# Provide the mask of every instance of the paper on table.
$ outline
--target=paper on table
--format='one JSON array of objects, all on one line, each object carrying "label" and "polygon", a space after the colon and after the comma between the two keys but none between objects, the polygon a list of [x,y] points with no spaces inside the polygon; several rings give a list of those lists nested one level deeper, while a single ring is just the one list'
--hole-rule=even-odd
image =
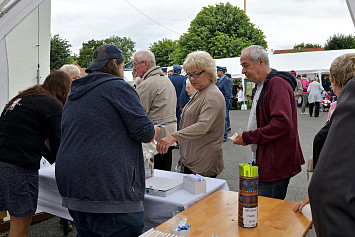
[{"label": "paper on table", "polygon": [[257,207],[253,208],[245,208],[244,206],[243,211],[243,221],[244,227],[256,227],[257,223],[257,216],[258,214]]}]

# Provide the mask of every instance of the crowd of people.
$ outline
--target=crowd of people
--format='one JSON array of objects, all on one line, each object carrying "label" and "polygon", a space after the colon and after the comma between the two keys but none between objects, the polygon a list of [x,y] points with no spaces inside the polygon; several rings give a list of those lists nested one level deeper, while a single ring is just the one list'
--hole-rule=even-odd
[{"label": "crowd of people", "polygon": [[[154,158],[155,169],[172,171],[172,149],[179,148],[179,165],[181,172],[215,178],[224,170],[223,145],[231,128],[229,116],[229,111],[245,101],[245,92],[238,82],[234,83],[226,67],[218,66],[208,52],[196,51],[188,54],[182,66],[174,65],[171,71],[156,65],[153,52],[142,50],[133,54],[133,67],[134,87],[123,80],[125,54],[114,45],[101,45],[94,51],[92,63],[85,71],[78,65],[64,65],[60,70],[54,71],[47,77],[42,85],[37,85],[23,91],[9,101],[2,112],[0,119],[0,211],[8,210],[10,217],[10,236],[27,236],[32,217],[36,211],[38,195],[38,172],[41,156],[45,157],[50,163],[56,163],[55,174],[59,192],[62,197],[62,205],[67,208],[74,221],[78,236],[137,236],[141,234],[144,226],[144,206],[145,180],[142,144],[157,141],[157,154]],[[252,96],[252,105],[246,130],[237,134],[233,141],[235,145],[250,146],[252,154],[251,163],[259,167],[258,195],[280,199],[285,199],[290,179],[302,171],[302,166],[305,162],[299,140],[297,116],[298,100],[302,97],[302,114],[307,114],[305,105],[309,104],[309,116],[318,117],[323,92],[333,92],[340,99],[331,106],[327,123],[314,137],[313,152],[315,171],[308,189],[308,195],[294,207],[294,212],[301,212],[304,206],[310,202],[316,233],[320,236],[335,236],[341,230],[345,235],[353,233],[353,220],[355,216],[352,203],[355,193],[352,188],[352,147],[350,142],[354,132],[352,119],[354,100],[355,54],[346,54],[335,59],[330,68],[330,78],[308,80],[307,74],[297,75],[295,71],[285,72],[271,68],[266,50],[259,45],[252,45],[242,50],[240,61],[242,72],[255,85]]]}]

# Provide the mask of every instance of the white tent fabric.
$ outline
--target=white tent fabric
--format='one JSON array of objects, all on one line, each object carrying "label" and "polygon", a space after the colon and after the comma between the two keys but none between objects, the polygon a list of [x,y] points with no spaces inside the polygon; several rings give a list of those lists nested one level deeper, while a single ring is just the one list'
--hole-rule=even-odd
[{"label": "white tent fabric", "polygon": [[[0,18],[0,86],[0,105],[3,105],[7,103],[9,94],[9,86],[8,69],[7,52],[6,47],[5,38],[19,23],[39,5],[45,0],[22,0],[20,1],[14,1],[9,3],[18,2],[11,9]],[[6,4],[5,7],[6,10]]]},{"label": "white tent fabric", "polygon": [[355,27],[355,1],[353,0],[346,0],[348,8],[349,8],[350,14],[352,18],[354,25]]},{"label": "white tent fabric", "polygon": [[5,38],[1,39],[0,40],[0,86],[0,102],[1,108],[0,106],[0,111],[2,111],[2,105],[6,104],[9,98],[8,76],[8,69],[7,56],[6,51]]},{"label": "white tent fabric", "polygon": [[39,5],[45,0],[21,0],[12,8],[0,18],[0,39],[2,39],[17,25],[30,13]]}]

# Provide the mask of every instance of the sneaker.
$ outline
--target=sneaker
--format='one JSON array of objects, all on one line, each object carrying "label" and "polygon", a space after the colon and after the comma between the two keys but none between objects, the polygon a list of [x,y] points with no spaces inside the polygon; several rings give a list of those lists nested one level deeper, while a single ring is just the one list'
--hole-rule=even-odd
[{"label": "sneaker", "polygon": [[230,125],[227,129],[227,132],[231,132],[231,128]]},{"label": "sneaker", "polygon": [[301,115],[307,115],[309,113],[305,112],[301,112]]},{"label": "sneaker", "polygon": [[223,142],[226,142],[227,140],[227,138],[225,138],[224,137]]}]

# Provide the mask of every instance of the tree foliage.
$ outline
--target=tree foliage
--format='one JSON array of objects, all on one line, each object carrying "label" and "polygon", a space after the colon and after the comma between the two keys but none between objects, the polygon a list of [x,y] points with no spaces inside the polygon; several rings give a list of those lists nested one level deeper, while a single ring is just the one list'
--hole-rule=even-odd
[{"label": "tree foliage", "polygon": [[267,48],[267,43],[264,34],[260,29],[256,28],[254,24],[250,22],[249,17],[245,15],[243,10],[241,10],[237,7],[233,6],[229,3],[225,4],[221,3],[214,6],[203,7],[196,17],[191,23],[187,33],[183,34],[178,41],[174,51],[171,55],[174,63],[182,64],[187,54],[193,51],[202,50],[209,52],[213,58],[223,58],[240,56],[241,50],[249,45],[256,44]]},{"label": "tree foliage", "polygon": [[293,49],[297,49],[301,48],[299,49],[308,48],[322,48],[322,46],[318,44],[307,43],[306,45],[303,41],[303,43],[297,44],[293,46]]},{"label": "tree foliage", "polygon": [[104,44],[112,44],[116,46],[124,52],[125,58],[125,67],[128,67],[132,62],[132,56],[135,51],[134,46],[135,48],[135,42],[130,39],[129,37],[124,37],[112,36],[110,37],[105,39],[99,40],[95,40],[93,39],[85,43],[82,43],[82,47],[79,51],[79,56],[77,60],[79,65],[83,67],[87,67],[91,64],[94,51],[101,45]]},{"label": "tree foliage", "polygon": [[157,41],[159,42],[155,42],[150,46],[149,50],[154,53],[156,61],[156,64],[160,66],[169,66],[173,64],[173,60],[170,56],[174,51],[177,44],[177,41],[172,41],[174,40],[164,38],[164,39]]},{"label": "tree foliage", "polygon": [[73,63],[73,59],[71,57],[71,53],[70,48],[71,46],[67,40],[63,39],[58,35],[60,34],[57,34],[52,37],[51,37],[50,58],[50,70],[52,70],[59,69],[62,65],[67,64]]},{"label": "tree foliage", "polygon": [[334,34],[334,35],[328,38],[325,44],[325,49],[328,50],[348,49],[354,49],[355,47],[355,36],[351,35]]}]

